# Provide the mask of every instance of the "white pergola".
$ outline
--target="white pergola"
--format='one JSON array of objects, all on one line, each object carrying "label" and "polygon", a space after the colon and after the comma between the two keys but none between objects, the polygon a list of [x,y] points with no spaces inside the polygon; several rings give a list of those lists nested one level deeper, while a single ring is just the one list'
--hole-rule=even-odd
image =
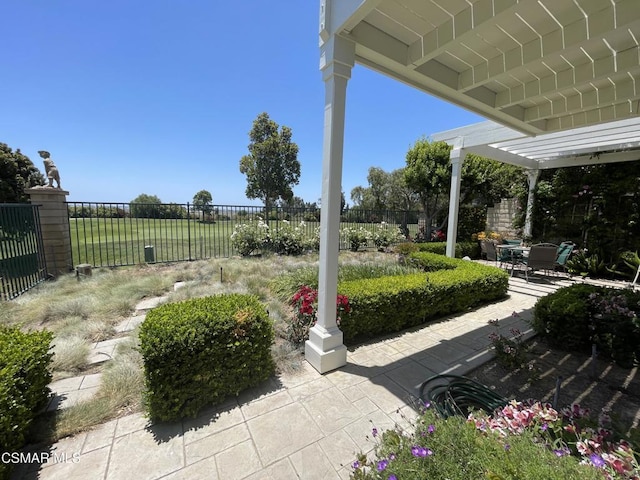
[{"label": "white pergola", "polygon": [[355,62],[488,118],[486,122],[433,135],[432,140],[443,140],[451,144],[452,179],[447,254],[453,256],[462,163],[468,152],[523,166],[528,169],[531,188],[541,168],[639,159],[640,134],[640,0],[320,0],[320,66],[325,84],[325,99],[318,321],[305,345],[305,357],[321,374],[347,364],[342,332],[336,326],[335,302],[337,285],[339,221],[346,89]]}]

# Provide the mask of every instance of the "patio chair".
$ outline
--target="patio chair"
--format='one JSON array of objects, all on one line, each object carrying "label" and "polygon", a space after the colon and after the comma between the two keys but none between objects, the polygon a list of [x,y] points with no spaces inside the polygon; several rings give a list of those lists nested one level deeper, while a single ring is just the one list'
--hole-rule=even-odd
[{"label": "patio chair", "polygon": [[519,260],[518,263],[525,267],[525,276],[527,283],[529,270],[532,272],[539,270],[553,271],[555,270],[558,247],[557,245],[548,243],[542,243],[531,246],[528,256]]},{"label": "patio chair", "polygon": [[481,251],[485,254],[486,260],[491,261],[497,262],[497,254],[495,244],[492,240],[481,240]]},{"label": "patio chair", "polygon": [[566,263],[570,256],[575,246],[572,242],[563,242],[558,246],[556,259],[555,264],[556,268],[561,268],[566,273]]}]

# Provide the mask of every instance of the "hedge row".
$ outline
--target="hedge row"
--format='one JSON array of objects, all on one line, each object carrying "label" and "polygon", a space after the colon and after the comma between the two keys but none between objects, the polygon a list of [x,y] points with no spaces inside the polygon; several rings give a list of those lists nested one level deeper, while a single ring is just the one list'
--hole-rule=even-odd
[{"label": "hedge row", "polygon": [[[418,243],[404,242],[395,247],[396,252],[405,255],[418,252],[426,252],[444,255],[446,254],[446,242],[434,242]],[[478,242],[457,242],[455,249],[455,257],[458,258],[468,257],[472,259],[480,258],[481,249]]]},{"label": "hedge row", "polygon": [[423,268],[428,273],[384,277],[343,282],[338,285],[338,293],[348,296],[352,311],[342,317],[340,327],[343,332],[345,343],[353,343],[362,339],[395,332],[424,323],[430,319],[465,310],[474,306],[505,296],[508,285],[508,274],[500,269],[468,261],[450,258],[427,252],[410,253],[410,260]]},{"label": "hedge row", "polygon": [[205,406],[221,402],[226,396],[234,395],[267,379],[273,374],[275,368],[271,355],[271,348],[274,338],[272,323],[264,306],[254,295],[231,294],[192,299],[182,302],[163,305],[150,311],[141,326],[140,335],[140,348],[144,361],[144,371],[146,387],[146,406],[151,418],[166,421],[195,416]]},{"label": "hedge row", "polygon": [[[25,445],[25,439],[34,418],[39,411],[46,406],[50,392],[48,386],[52,378],[49,368],[52,356],[51,350],[52,333],[47,331],[23,332],[16,328],[0,327],[0,452],[17,452]],[[0,479],[9,478],[12,464],[0,462]]]},{"label": "hedge row", "polygon": [[547,339],[550,344],[569,351],[579,351],[591,354],[592,345],[596,345],[599,356],[608,357],[625,368],[640,363],[640,322],[638,318],[640,311],[640,292],[608,288],[584,284],[576,284],[561,288],[555,292],[538,300],[535,306],[534,313],[533,327],[536,332]]}]

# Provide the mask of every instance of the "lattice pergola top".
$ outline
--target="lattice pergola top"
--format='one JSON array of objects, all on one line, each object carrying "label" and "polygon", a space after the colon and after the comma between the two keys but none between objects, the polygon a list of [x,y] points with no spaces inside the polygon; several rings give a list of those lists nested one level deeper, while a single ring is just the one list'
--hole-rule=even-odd
[{"label": "lattice pergola top", "polygon": [[483,122],[434,134],[430,137],[436,141],[444,141],[455,146],[464,148],[468,151],[504,162],[530,168],[543,169],[613,162],[640,160],[640,118],[632,118],[599,125],[594,125],[571,130],[540,135],[533,137],[525,136],[520,132],[490,121]]},{"label": "lattice pergola top", "polygon": [[522,132],[534,135],[638,116],[640,108],[640,0],[321,0],[321,39],[326,40],[333,33],[355,42],[356,62]]}]

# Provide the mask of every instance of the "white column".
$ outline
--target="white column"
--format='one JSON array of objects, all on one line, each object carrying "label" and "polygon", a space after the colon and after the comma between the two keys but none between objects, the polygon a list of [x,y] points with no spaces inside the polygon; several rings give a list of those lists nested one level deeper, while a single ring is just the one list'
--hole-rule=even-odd
[{"label": "white column", "polygon": [[452,170],[448,221],[446,250],[446,255],[451,258],[455,257],[455,251],[457,232],[461,183],[461,175],[462,165],[465,155],[464,149],[454,147],[450,153],[450,159]]},{"label": "white column", "polygon": [[525,223],[523,233],[523,237],[527,239],[531,238],[532,226],[532,218],[533,207],[535,196],[535,189],[539,173],[539,169],[527,169],[526,173],[528,180],[528,194],[526,210]]},{"label": "white column", "polygon": [[309,338],[305,345],[305,358],[315,369],[322,373],[338,368],[346,364],[347,351],[343,343],[343,334],[336,324],[336,308],[341,188],[346,94],[347,82],[351,75],[351,70],[355,61],[355,44],[340,37],[331,36],[321,46],[321,68],[325,85],[325,100],[322,185],[318,299],[318,321],[310,331]]}]

